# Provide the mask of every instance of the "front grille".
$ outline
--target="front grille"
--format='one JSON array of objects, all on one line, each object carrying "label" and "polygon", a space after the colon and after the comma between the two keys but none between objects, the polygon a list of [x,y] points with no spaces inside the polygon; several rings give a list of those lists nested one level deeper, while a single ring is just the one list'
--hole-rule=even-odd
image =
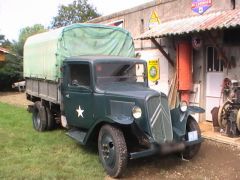
[{"label": "front grille", "polygon": [[168,104],[167,99],[165,96],[157,96],[150,98],[147,103],[148,111],[148,117],[152,133],[152,135],[154,139],[157,143],[163,143],[167,141],[172,141],[173,137],[172,126],[170,114],[170,112],[168,108]]}]

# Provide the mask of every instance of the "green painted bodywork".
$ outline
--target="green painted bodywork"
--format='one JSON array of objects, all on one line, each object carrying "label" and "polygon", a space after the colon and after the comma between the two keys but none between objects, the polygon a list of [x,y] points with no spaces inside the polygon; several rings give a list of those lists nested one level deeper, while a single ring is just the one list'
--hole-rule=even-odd
[{"label": "green painted bodywork", "polygon": [[[98,89],[96,85],[94,68],[96,63],[103,62],[130,62],[142,63],[146,66],[146,62],[142,60],[131,58],[126,58],[106,56],[99,57],[90,56],[86,57],[82,56],[82,57],[67,58],[63,64],[63,78],[62,91],[64,106],[64,111],[69,125],[78,128],[82,131],[88,132],[82,144],[86,144],[88,142],[89,138],[95,131],[98,126],[106,123],[119,125],[130,126],[133,124],[137,125],[141,132],[146,135],[151,143],[154,143],[153,129],[151,126],[150,120],[148,116],[149,112],[147,105],[148,100],[152,98],[160,98],[161,102],[165,99],[167,103],[167,96],[149,88],[146,80],[146,83],[142,85],[122,83],[118,83],[112,84],[102,89]],[[170,111],[166,102],[159,110],[159,112],[163,112],[167,115],[161,117],[161,127],[159,127],[159,134],[165,134],[165,140],[159,140],[158,144],[170,141],[175,142],[180,142],[185,134],[186,132],[186,125],[188,117],[191,113],[188,111],[183,113],[177,108]],[[76,87],[72,87],[68,85],[69,73],[69,65],[88,64],[90,67],[90,87],[80,86]],[[139,119],[134,119],[132,115],[132,109],[135,105],[142,109],[142,117]],[[80,106],[83,111],[84,109],[83,116],[85,117],[78,116],[77,110]],[[165,130],[170,130],[171,132],[166,133]]]},{"label": "green painted bodywork", "polygon": [[[62,88],[64,107],[64,112],[67,118],[69,125],[75,127],[79,128],[88,132],[84,142],[84,145],[98,124],[105,123],[114,123],[128,125],[132,124],[135,119],[131,116],[118,116],[111,113],[110,102],[120,102],[124,103],[127,102],[133,106],[136,105],[143,107],[144,105],[144,99],[152,93],[157,93],[146,86],[142,87],[127,85],[127,86],[119,84],[103,91],[98,89],[96,89],[96,85],[94,79],[94,73],[93,69],[96,62],[113,61],[133,61],[140,62],[146,65],[146,61],[130,58],[102,57],[95,60],[94,57],[81,57],[79,58],[70,58],[65,60],[63,64],[63,83]],[[89,89],[83,86],[76,87],[72,87],[68,85],[69,73],[69,66],[75,64],[90,64],[91,84]],[[143,116],[138,122],[142,126],[145,131],[150,133],[148,126]],[[84,118],[80,117],[77,117],[77,113],[76,110],[80,105],[83,110],[84,108]],[[140,94],[136,95],[136,93],[137,89],[139,89]],[[113,89],[118,90],[122,88],[121,93]],[[129,109],[129,110],[131,114],[131,109]]]},{"label": "green painted bodywork", "polygon": [[185,112],[181,112],[180,108],[176,108],[171,110],[171,116],[173,128],[173,132],[174,138],[176,141],[181,141],[181,139],[185,136],[186,132],[186,127],[187,121],[189,118],[190,115],[193,118],[191,115],[193,113],[204,113],[205,111],[205,110],[199,107],[191,106],[189,106],[187,111]]},{"label": "green painted bodywork", "polygon": [[186,125],[189,114],[189,112],[181,112],[179,108],[176,108],[171,110],[171,116],[173,128],[173,132],[174,138],[176,141],[180,141],[182,137],[184,137],[186,133]]}]

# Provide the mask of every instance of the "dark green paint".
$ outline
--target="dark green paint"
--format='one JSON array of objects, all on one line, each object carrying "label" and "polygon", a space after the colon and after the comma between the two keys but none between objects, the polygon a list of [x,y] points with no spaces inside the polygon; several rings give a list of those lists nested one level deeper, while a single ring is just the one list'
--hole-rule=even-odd
[{"label": "dark green paint", "polygon": [[[100,126],[107,123],[110,124],[129,126],[136,124],[141,131],[148,139],[150,143],[154,143],[152,134],[151,133],[150,121],[148,115],[147,102],[149,98],[156,96],[166,96],[151,89],[147,86],[147,82],[141,85],[124,83],[119,82],[110,84],[106,86],[102,86],[101,89],[98,89],[95,82],[95,64],[102,62],[130,62],[143,63],[146,69],[146,61],[131,58],[109,57],[75,57],[73,58],[69,58],[64,61],[63,68],[63,83],[61,87],[62,89],[64,108],[64,112],[70,126],[76,128],[87,133],[84,139],[81,143],[86,144],[91,136],[98,128]],[[181,112],[179,108],[174,109],[170,111],[171,115],[171,119],[162,119],[162,121],[168,121],[172,122],[173,136],[173,142],[181,143],[186,132],[186,126],[187,120],[190,115],[190,111],[201,112],[201,109],[191,107],[186,113]],[[80,85],[76,87],[69,84],[70,77],[70,72],[69,67],[72,65],[78,65],[81,64],[88,64],[90,68],[90,84],[88,87]],[[142,117],[139,119],[134,119],[131,113],[132,106],[139,106],[142,110]],[[139,154],[132,154],[136,157],[149,155],[156,152],[154,150],[148,150]],[[77,110],[79,106],[84,110],[83,115],[85,117],[78,117]],[[121,108],[112,108],[113,104]],[[126,104],[129,108],[124,108]],[[103,141],[108,140],[108,137]],[[170,108],[164,107],[168,110]]]}]

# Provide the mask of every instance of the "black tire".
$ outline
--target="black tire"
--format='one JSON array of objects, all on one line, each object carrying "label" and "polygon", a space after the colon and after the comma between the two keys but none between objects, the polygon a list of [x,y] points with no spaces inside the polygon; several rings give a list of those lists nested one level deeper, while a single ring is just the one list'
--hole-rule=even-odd
[{"label": "black tire", "polygon": [[47,127],[47,122],[46,111],[44,106],[42,106],[40,101],[36,101],[34,105],[32,116],[33,125],[34,129],[40,132],[45,131]]},{"label": "black tire", "polygon": [[51,130],[55,129],[56,125],[56,123],[53,115],[49,107],[46,107],[47,122],[47,130]]},{"label": "black tire", "polygon": [[240,133],[240,108],[237,113],[237,116],[236,121],[238,130]]},{"label": "black tire", "polygon": [[[185,139],[188,140],[188,132],[195,131],[197,131],[198,135],[198,138],[201,138],[201,132],[200,128],[198,124],[194,118],[190,116],[188,119],[186,127],[186,132]],[[186,148],[182,153],[182,155],[184,159],[189,159],[187,160],[191,159],[198,153],[201,146],[201,143],[198,144],[197,144],[190,146],[186,147]]]},{"label": "black tire", "polygon": [[108,175],[115,178],[120,177],[126,168],[127,167],[128,155],[127,148],[124,136],[122,132],[119,128],[109,125],[103,125],[99,133],[98,140],[98,150],[100,159],[102,164]]}]

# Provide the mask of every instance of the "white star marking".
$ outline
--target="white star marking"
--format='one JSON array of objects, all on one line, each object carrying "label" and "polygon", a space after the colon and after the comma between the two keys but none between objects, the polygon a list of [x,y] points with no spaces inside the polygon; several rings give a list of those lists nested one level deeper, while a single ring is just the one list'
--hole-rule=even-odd
[{"label": "white star marking", "polygon": [[83,119],[84,118],[83,115],[84,110],[81,109],[80,104],[77,110],[76,108],[76,110],[78,114],[78,118],[80,115]]}]

